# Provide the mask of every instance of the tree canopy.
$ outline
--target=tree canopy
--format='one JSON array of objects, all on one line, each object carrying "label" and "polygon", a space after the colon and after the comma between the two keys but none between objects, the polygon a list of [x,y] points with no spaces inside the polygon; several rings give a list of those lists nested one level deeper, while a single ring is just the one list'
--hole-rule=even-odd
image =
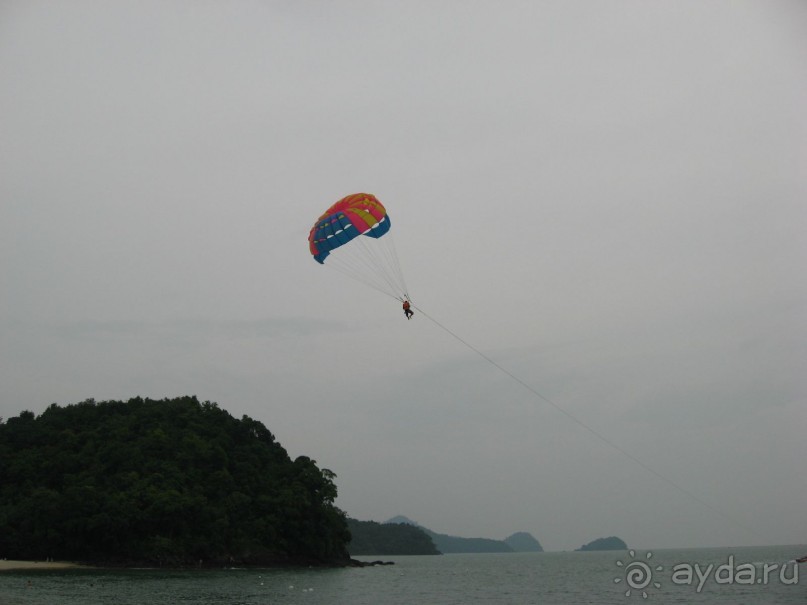
[{"label": "tree canopy", "polygon": [[61,407],[54,403],[38,416],[27,410],[0,425],[0,557],[37,560],[48,557],[105,564],[208,565],[227,563],[256,564],[343,563],[350,559],[345,546],[350,538],[344,513],[333,504],[337,494],[333,473],[303,455],[293,460],[264,425],[246,416],[238,420],[212,402],[199,402],[194,396],[160,400],[135,398],[128,401],[84,402]]}]

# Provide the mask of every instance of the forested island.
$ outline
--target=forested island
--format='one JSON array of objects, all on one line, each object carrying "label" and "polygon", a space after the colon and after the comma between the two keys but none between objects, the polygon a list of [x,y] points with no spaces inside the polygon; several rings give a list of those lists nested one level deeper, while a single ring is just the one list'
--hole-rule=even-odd
[{"label": "forested island", "polygon": [[538,552],[544,551],[537,539],[527,532],[517,532],[502,540],[486,538],[468,538],[439,533],[424,527],[404,516],[398,515],[388,520],[384,525],[388,527],[400,526],[411,526],[420,530],[430,538],[439,552],[445,554],[476,553]]},{"label": "forested island", "polygon": [[348,519],[348,525],[352,538],[348,546],[349,553],[353,556],[364,555],[436,555],[440,554],[432,540],[423,530],[413,525],[403,524],[378,523],[373,521],[361,521],[353,519]]},{"label": "forested island", "polygon": [[398,515],[383,523],[347,519],[352,539],[348,547],[350,555],[416,555],[481,553],[544,552],[540,544],[529,532],[517,532],[502,540],[483,538],[467,538],[438,533],[426,528],[403,516]]},{"label": "forested island", "polygon": [[337,494],[333,473],[304,455],[292,460],[265,425],[246,416],[238,420],[212,402],[199,402],[194,396],[160,400],[136,398],[127,401],[85,402],[61,407],[54,403],[39,416],[27,411],[0,424],[0,556],[11,559],[80,561],[100,565],[201,566],[226,565],[342,565],[351,563],[346,547],[350,537],[345,514],[333,504]]},{"label": "forested island", "polygon": [[627,550],[628,547],[624,541],[617,537],[613,536],[610,537],[597,539],[576,549],[576,551],[598,551],[621,550]]}]

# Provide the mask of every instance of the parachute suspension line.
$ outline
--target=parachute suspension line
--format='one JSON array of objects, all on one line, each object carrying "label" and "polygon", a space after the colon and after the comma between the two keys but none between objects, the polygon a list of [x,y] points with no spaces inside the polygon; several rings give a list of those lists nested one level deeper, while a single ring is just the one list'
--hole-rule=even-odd
[{"label": "parachute suspension line", "polygon": [[558,411],[593,435],[598,439],[659,479],[683,493],[709,510],[748,532],[757,536],[762,537],[757,531],[734,518],[721,510],[716,508],[689,490],[654,469],[632,454],[612,441],[549,398],[542,394],[529,384],[511,372],[487,355],[434,318],[429,315],[413,303],[412,307],[437,326],[459,342],[538,398],[549,404]]},{"label": "parachute suspension line", "polygon": [[362,255],[356,247],[350,248],[341,248],[333,252],[325,264],[338,269],[348,276],[377,290],[390,294],[390,287],[379,268],[372,261],[372,255],[366,249]]},{"label": "parachute suspension line", "polygon": [[333,269],[348,277],[390,297],[402,302],[406,294],[406,288],[401,268],[395,252],[394,243],[388,232],[381,238],[368,238],[364,236],[359,236],[352,241],[350,246],[339,247],[331,252],[324,265]]},{"label": "parachute suspension line", "polygon": [[390,236],[390,240],[388,248],[391,254],[391,263],[396,272],[396,276],[399,284],[402,288],[403,299],[409,299],[408,288],[404,276],[400,260],[397,253],[397,249],[391,236],[391,234],[387,234]]},{"label": "parachute suspension line", "polygon": [[337,262],[333,262],[334,259],[330,259],[326,266],[333,270],[337,271],[342,274],[363,284],[385,295],[397,300],[399,299],[391,294],[384,288],[375,283],[371,280],[363,278],[361,272],[351,268],[344,263]]},{"label": "parachute suspension line", "polygon": [[392,236],[392,233],[387,233],[386,237],[387,239],[383,248],[384,255],[385,253],[387,265],[390,269],[391,273],[394,277],[395,285],[399,288],[398,298],[402,303],[404,299],[409,299],[409,290],[406,286],[406,281],[404,278],[400,260],[398,257],[398,250],[395,246],[395,241]]},{"label": "parachute suspension line", "polygon": [[376,273],[386,284],[391,294],[396,298],[400,299],[400,293],[401,286],[398,282],[400,281],[399,274],[401,270],[397,267],[390,249],[393,245],[389,232],[380,238],[369,238],[364,236],[360,236],[355,239],[364,251],[364,258],[369,260]]}]

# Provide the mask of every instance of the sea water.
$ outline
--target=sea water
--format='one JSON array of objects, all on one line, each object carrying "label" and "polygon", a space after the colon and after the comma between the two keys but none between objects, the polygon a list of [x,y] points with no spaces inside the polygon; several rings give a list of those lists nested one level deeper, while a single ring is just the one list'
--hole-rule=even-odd
[{"label": "sea water", "polygon": [[236,569],[171,571],[153,569],[131,570],[99,570],[85,569],[0,572],[0,605],[154,605],[171,604],[194,605],[371,605],[624,604],[628,603],[766,605],[807,603],[807,565],[797,566],[792,560],[807,553],[806,546],[789,546],[684,550],[478,554],[383,557],[395,565],[336,569]]}]

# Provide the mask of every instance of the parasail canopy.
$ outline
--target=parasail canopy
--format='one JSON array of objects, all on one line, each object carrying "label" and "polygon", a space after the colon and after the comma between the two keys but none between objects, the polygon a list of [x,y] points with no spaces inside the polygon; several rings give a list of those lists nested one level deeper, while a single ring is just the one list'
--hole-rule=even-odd
[{"label": "parasail canopy", "polygon": [[390,230],[391,224],[386,208],[375,196],[365,193],[356,193],[343,198],[327,209],[314,224],[309,233],[309,249],[315,261],[340,271],[350,277],[399,300],[408,299],[407,290]]}]

